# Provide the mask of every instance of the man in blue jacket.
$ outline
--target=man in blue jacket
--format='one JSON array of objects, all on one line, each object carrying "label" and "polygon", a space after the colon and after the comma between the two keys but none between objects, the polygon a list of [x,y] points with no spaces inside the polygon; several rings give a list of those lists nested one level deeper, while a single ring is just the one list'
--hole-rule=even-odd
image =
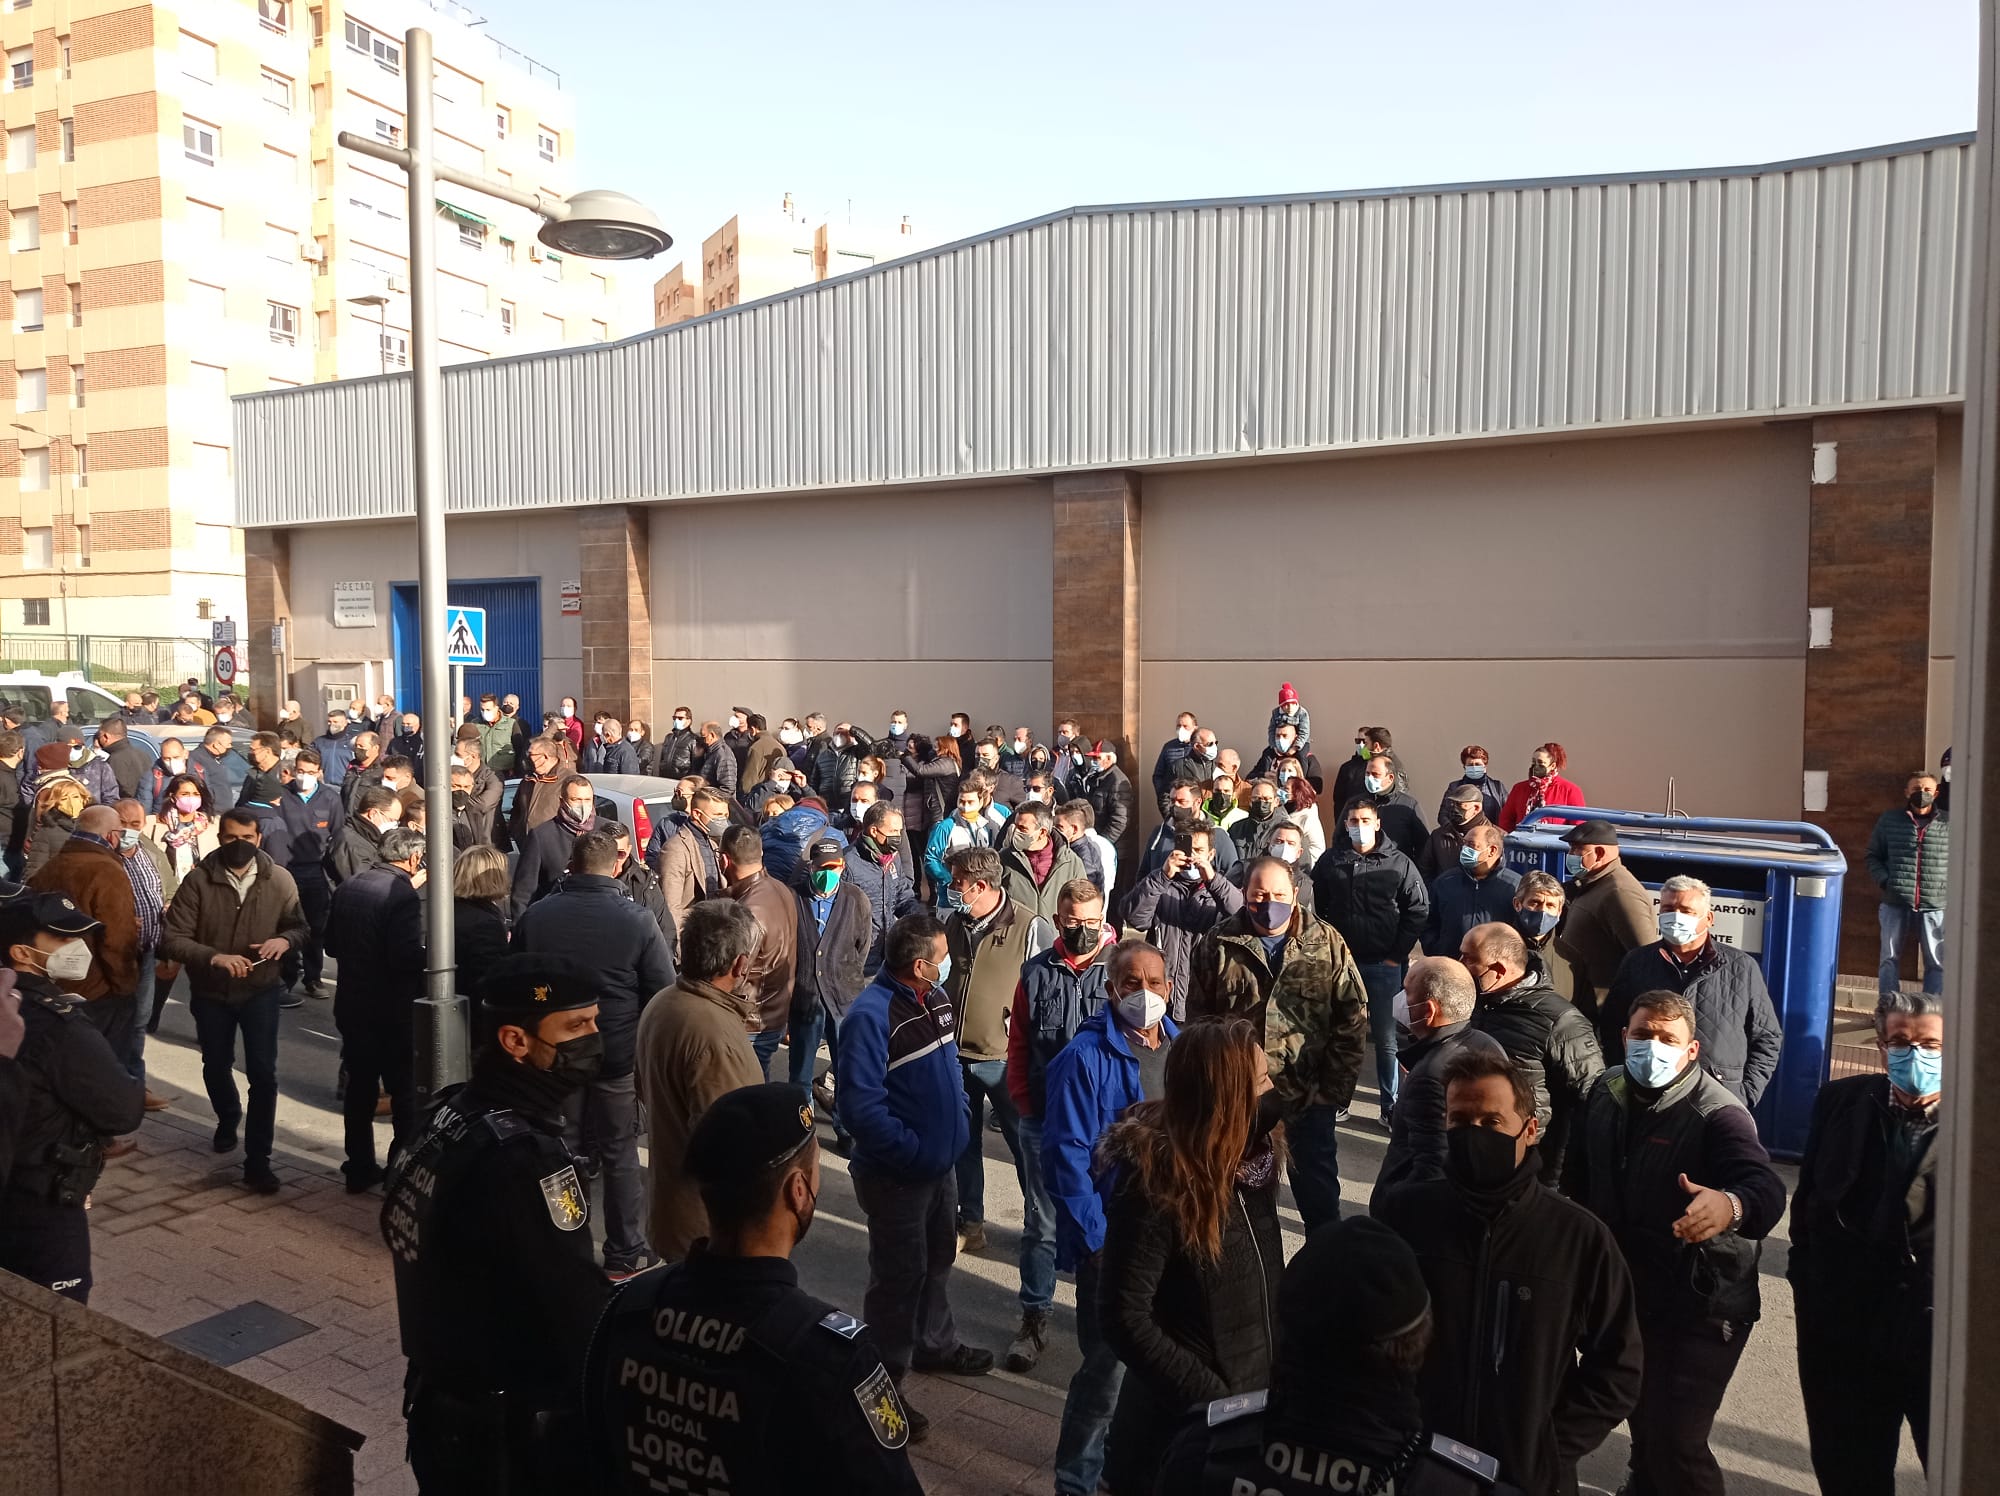
[{"label": "man in blue jacket", "polygon": [[1041,1126],[1044,1179],[1056,1210],[1058,1267],[1076,1270],[1077,1328],[1083,1359],[1068,1387],[1055,1459],[1055,1490],[1063,1496],[1095,1496],[1104,1462],[1105,1437],[1122,1382],[1123,1368],[1100,1332],[1098,1264],[1105,1237],[1104,1205],[1091,1167],[1095,1145],[1114,1121],[1135,1102],[1163,1096],[1166,1053],[1178,1030],[1167,1013],[1168,981],[1163,953],[1141,939],[1125,939],[1108,956],[1108,1004],[1085,1019],[1076,1036],[1048,1068]]},{"label": "man in blue jacket", "polygon": [[[867,1219],[870,1270],[862,1314],[874,1331],[886,1366],[899,1385],[910,1368],[971,1376],[992,1370],[993,1354],[959,1342],[947,1297],[947,1283],[956,1251],[956,1193],[954,1167],[967,1142],[969,1127],[956,1041],[957,1018],[943,985],[950,971],[945,929],[933,914],[921,909],[896,922],[887,937],[882,968],[849,1008],[838,1029],[842,1069],[836,1099],[841,1126],[853,1139],[850,1174],[857,1201]],[[904,1398],[912,1442],[924,1437],[929,1421]]]}]

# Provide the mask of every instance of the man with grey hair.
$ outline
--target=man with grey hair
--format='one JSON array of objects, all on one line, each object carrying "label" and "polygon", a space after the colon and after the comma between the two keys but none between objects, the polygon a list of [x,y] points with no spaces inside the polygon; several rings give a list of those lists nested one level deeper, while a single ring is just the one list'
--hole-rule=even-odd
[{"label": "man with grey hair", "polygon": [[754,1004],[740,994],[762,939],[762,928],[747,904],[719,898],[692,905],[680,929],[680,965],[677,983],[648,1002],[638,1022],[635,1059],[638,1097],[645,1107],[649,1129],[651,1202],[645,1234],[652,1249],[664,1262],[679,1261],[694,1241],[707,1234],[708,1222],[698,1187],[684,1167],[688,1137],[704,1112],[723,1093],[763,1082],[763,1069],[752,1047],[749,1031],[757,1016]]},{"label": "man with grey hair", "polygon": [[1504,865],[1504,835],[1495,825],[1481,824],[1466,832],[1455,854],[1455,865],[1440,873],[1431,885],[1429,916],[1421,943],[1426,954],[1436,956],[1456,954],[1465,933],[1479,924],[1492,922],[1513,923],[1513,900],[1521,876]]},{"label": "man with grey hair", "polygon": [[1446,956],[1413,958],[1396,1001],[1396,1019],[1403,1032],[1397,1056],[1405,1071],[1392,1121],[1390,1142],[1377,1176],[1370,1209],[1388,1188],[1406,1182],[1444,1178],[1447,1150],[1443,1071],[1447,1059],[1464,1044],[1489,1045],[1495,1042],[1471,1027],[1478,994],[1463,962]]},{"label": "man with grey hair", "polygon": [[1624,1051],[1622,1036],[1632,999],[1642,992],[1665,990],[1685,995],[1695,1010],[1700,1065],[1748,1107],[1754,1108],[1776,1070],[1783,1034],[1757,960],[1715,936],[1711,889],[1698,878],[1676,874],[1661,885],[1658,924],[1661,940],[1628,953],[1618,967],[1598,1017],[1598,1032],[1607,1064],[1620,1064]]}]

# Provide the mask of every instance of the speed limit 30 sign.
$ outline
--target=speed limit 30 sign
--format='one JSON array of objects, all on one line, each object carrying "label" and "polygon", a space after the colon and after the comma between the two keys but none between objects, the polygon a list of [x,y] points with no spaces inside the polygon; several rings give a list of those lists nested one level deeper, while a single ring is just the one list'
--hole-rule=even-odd
[{"label": "speed limit 30 sign", "polygon": [[233,684],[239,673],[240,666],[234,649],[228,646],[216,648],[213,661],[213,674],[219,685],[226,686]]}]

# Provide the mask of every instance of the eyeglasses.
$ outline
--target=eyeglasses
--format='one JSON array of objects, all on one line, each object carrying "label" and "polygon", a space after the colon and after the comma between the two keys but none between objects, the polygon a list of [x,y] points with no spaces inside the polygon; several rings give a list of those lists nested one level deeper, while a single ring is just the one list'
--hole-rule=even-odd
[{"label": "eyeglasses", "polygon": [[1897,1041],[1885,1041],[1884,1046],[1886,1052],[1890,1054],[1907,1054],[1915,1050],[1921,1050],[1928,1053],[1941,1053],[1943,1045],[1941,1040],[1929,1039],[1915,1042]]}]

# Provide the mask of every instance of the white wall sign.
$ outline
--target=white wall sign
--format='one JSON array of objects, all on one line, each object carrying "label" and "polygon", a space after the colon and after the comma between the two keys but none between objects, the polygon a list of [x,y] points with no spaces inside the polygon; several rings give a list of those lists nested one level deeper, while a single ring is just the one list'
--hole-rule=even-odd
[{"label": "white wall sign", "polygon": [[375,627],[377,623],[375,583],[371,581],[335,581],[332,585],[332,625],[338,628]]},{"label": "white wall sign", "polygon": [[560,614],[565,615],[580,615],[582,611],[582,590],[579,580],[566,580],[560,584]]}]

